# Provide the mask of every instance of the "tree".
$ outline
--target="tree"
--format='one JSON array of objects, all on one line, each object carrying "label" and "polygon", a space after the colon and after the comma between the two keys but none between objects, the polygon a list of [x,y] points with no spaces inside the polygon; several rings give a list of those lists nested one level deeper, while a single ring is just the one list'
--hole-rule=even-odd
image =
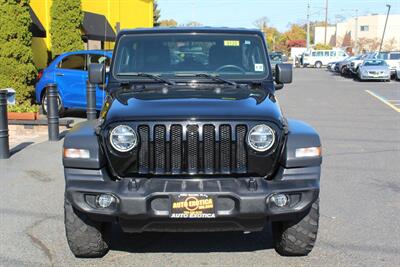
[{"label": "tree", "polygon": [[383,50],[386,51],[392,51],[396,49],[396,38],[393,37],[393,38],[384,42],[384,45]]},{"label": "tree", "polygon": [[332,48],[330,45],[326,44],[327,45],[319,43],[315,45],[314,48],[316,50],[331,50]]},{"label": "tree", "polygon": [[36,76],[36,69],[33,63],[33,55],[31,47],[32,35],[30,31],[30,27],[32,22],[29,12],[29,0],[0,0],[0,51],[0,88],[6,88],[10,87],[16,90],[16,101],[18,105],[22,105],[31,104],[29,99],[32,95],[33,89],[32,85]]},{"label": "tree", "polygon": [[266,16],[262,17],[253,22],[254,26],[258,28],[259,29],[264,32],[264,29],[266,29],[269,22],[269,20]]},{"label": "tree", "polygon": [[291,24],[291,26],[289,30],[284,33],[286,40],[306,40],[306,31],[299,25],[295,24]]},{"label": "tree", "polygon": [[159,21],[161,14],[161,12],[159,8],[158,9],[158,4],[156,0],[154,0],[153,5],[153,26],[156,27],[160,26],[160,21]]},{"label": "tree", "polygon": [[[376,38],[368,38],[362,37],[357,40],[357,46],[359,51],[364,51],[362,50],[369,51],[375,51],[379,49],[380,43],[380,39]],[[354,46],[353,43],[352,46]]]},{"label": "tree", "polygon": [[159,26],[170,27],[175,27],[179,24],[174,20],[172,19],[168,19],[166,20],[161,20],[159,24]]},{"label": "tree", "polygon": [[282,36],[280,32],[274,27],[272,27],[268,26],[269,20],[267,17],[262,17],[258,19],[252,23],[263,32],[265,36],[265,38],[269,48],[272,50],[276,50],[276,46],[283,41],[282,40]]},{"label": "tree", "polygon": [[53,57],[59,54],[75,50],[80,50],[84,48],[84,47],[81,35],[81,27],[83,20],[83,13],[81,9],[81,0],[54,0],[50,10],[51,22],[50,26],[51,44],[51,52]]},{"label": "tree", "polygon": [[305,47],[306,45],[306,40],[301,39],[299,40],[288,40],[286,43],[286,44],[288,48],[289,49],[293,47]]},{"label": "tree", "polygon": [[199,27],[203,25],[199,22],[195,21],[192,21],[186,24],[187,27]]}]

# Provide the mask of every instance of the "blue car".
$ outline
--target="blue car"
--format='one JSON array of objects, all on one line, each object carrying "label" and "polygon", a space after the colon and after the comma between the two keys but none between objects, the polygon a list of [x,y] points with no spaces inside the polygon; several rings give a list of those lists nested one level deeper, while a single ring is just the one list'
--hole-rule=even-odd
[{"label": "blue car", "polygon": [[[107,68],[109,67],[112,55],[112,52],[99,50],[84,50],[82,51],[75,51],[62,54],[52,61],[47,68],[39,72],[38,79],[35,88],[35,92],[36,102],[42,105],[43,113],[46,114],[47,110],[45,89],[48,84],[53,83],[57,84],[59,95],[59,110],[61,114],[66,109],[72,108],[85,109],[86,107],[86,82],[88,78],[88,65],[92,63],[105,63]],[[106,92],[97,86],[96,93],[96,107],[99,111],[102,106]]]}]

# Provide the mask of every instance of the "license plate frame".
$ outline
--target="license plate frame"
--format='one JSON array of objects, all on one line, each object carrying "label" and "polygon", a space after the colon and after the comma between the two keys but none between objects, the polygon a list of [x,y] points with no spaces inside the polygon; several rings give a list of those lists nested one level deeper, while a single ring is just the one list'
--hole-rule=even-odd
[{"label": "license plate frame", "polygon": [[170,210],[169,217],[173,219],[213,219],[216,217],[215,206],[215,197],[211,195],[202,193],[181,193],[170,195]]}]

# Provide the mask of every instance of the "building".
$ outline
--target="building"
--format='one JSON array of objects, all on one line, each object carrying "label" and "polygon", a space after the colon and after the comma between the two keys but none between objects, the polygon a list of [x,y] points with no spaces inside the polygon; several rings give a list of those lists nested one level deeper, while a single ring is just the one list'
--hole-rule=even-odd
[{"label": "building", "polygon": [[[82,28],[82,38],[85,42],[86,49],[112,49],[116,34],[122,28],[153,27],[153,0],[81,0],[84,17]],[[51,18],[50,11],[52,0],[30,0],[30,12],[33,23],[31,29],[33,37],[32,42],[32,46],[35,65],[39,68],[43,68],[47,66],[48,60],[48,52],[51,48],[50,27],[50,22]]]},{"label": "building", "polygon": [[[338,23],[334,26],[327,26],[327,44],[338,47],[351,47],[355,50],[360,52],[364,50],[367,51],[373,51],[379,49],[380,44],[384,28],[386,17],[386,15],[373,14],[373,15],[353,17],[343,22]],[[400,14],[393,14],[389,16],[384,39],[382,50],[400,50]],[[325,26],[320,26],[315,28],[314,43],[324,43],[325,37]]]}]

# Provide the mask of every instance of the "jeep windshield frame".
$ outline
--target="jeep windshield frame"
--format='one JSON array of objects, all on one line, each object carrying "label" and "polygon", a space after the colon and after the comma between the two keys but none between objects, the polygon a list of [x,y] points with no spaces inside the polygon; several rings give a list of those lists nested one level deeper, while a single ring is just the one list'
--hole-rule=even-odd
[{"label": "jeep windshield frame", "polygon": [[176,32],[166,33],[160,32],[138,33],[124,33],[119,38],[112,62],[111,79],[117,82],[154,82],[154,80],[136,75],[129,76],[129,73],[147,73],[177,82],[181,81],[212,82],[218,81],[197,74],[216,75],[222,79],[230,81],[242,81],[261,82],[265,80],[272,80],[269,58],[266,45],[261,34],[244,32],[236,33],[219,33],[211,32]]}]

